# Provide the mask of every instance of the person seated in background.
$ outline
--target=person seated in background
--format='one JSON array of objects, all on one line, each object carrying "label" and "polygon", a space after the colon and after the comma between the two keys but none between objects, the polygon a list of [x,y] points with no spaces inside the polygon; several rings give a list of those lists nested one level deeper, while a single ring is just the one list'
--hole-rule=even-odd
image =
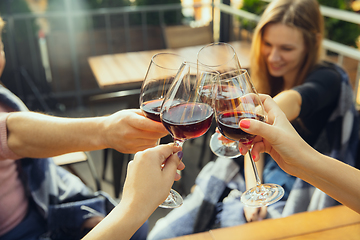
[{"label": "person seated in background", "polygon": [[[353,100],[353,91],[346,73],[341,67],[322,60],[322,43],[324,32],[324,25],[318,2],[314,0],[274,0],[269,3],[255,29],[252,42],[250,74],[255,87],[259,93],[266,93],[273,97],[275,101],[299,134],[307,143],[321,153],[337,159],[349,165],[355,165],[356,149],[358,141],[359,119]],[[148,239],[163,239],[201,232],[217,228],[228,227],[269,218],[285,217],[298,212],[321,209],[338,204],[335,200],[302,180],[283,171],[268,154],[262,154],[257,162],[259,173],[264,183],[275,183],[285,188],[285,195],[281,200],[267,207],[253,208],[245,206],[240,201],[241,192],[256,185],[252,166],[247,154],[244,161],[221,158],[207,164],[198,175],[195,181],[194,191],[184,199],[183,207],[173,210],[163,218],[159,219],[149,234]]]},{"label": "person seated in background", "polygon": [[[265,152],[271,155],[278,165],[286,172],[291,175],[298,177],[320,189],[336,200],[352,209],[360,214],[360,189],[356,183],[360,181],[360,170],[356,168],[321,153],[312,148],[307,142],[302,139],[287,119],[286,115],[271,97],[266,95],[260,95],[266,112],[268,113],[268,123],[263,123],[256,120],[247,119],[240,122],[240,128],[246,132],[257,135],[254,141],[251,152],[255,161],[259,160],[260,153]],[[247,153],[249,146],[241,145],[241,151],[243,154]]]},{"label": "person seated in background", "polygon": [[[358,121],[353,101],[352,89],[346,73],[341,67],[323,60],[322,42],[324,34],[324,21],[320,11],[318,2],[314,0],[275,0],[268,5],[254,31],[251,53],[251,64],[250,71],[255,87],[259,93],[269,94],[279,106],[286,116],[303,139],[311,146],[328,155],[334,154],[333,157],[353,165],[355,161],[357,138]],[[293,189],[296,179],[280,169],[268,154],[262,154],[257,164],[264,183],[275,183],[281,185],[286,192],[281,202],[286,206],[286,202]],[[244,209],[247,221],[254,221],[264,219],[267,214],[266,206],[258,209],[245,207]],[[247,189],[256,185],[252,168],[247,154],[245,160],[245,178]],[[343,139],[340,131],[335,131],[330,134],[324,132],[329,124],[338,129],[343,125],[347,124],[349,134],[348,139]],[[303,207],[299,202],[296,212],[306,210],[308,205],[305,201]],[[352,108],[352,117],[345,119],[345,112]],[[335,121],[336,114],[343,116]],[[343,105],[344,109],[337,109],[338,105]],[[335,146],[340,140],[343,146]],[[335,153],[338,149],[342,153]],[[349,137],[354,142],[349,142]]]},{"label": "person seated in background", "polygon": [[[55,164],[50,157],[76,151],[89,151],[108,148],[112,148],[124,153],[132,153],[156,146],[157,140],[168,134],[162,124],[151,120],[145,117],[140,109],[127,110],[119,111],[109,116],[89,118],[62,118],[29,111],[21,100],[0,84],[0,239],[38,239],[42,238],[51,239],[80,239],[83,233],[97,224],[117,203],[104,192],[93,192],[76,177]],[[145,239],[148,231],[146,223],[134,236],[134,239]],[[5,64],[5,54],[2,47],[0,51],[0,75],[2,74]],[[4,22],[0,17],[0,31],[4,26]]]}]

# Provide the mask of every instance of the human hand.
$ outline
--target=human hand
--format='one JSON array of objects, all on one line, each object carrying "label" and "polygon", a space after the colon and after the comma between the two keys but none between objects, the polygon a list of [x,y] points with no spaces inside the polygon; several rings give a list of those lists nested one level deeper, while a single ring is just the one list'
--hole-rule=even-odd
[{"label": "human hand", "polygon": [[222,141],[223,144],[229,144],[234,142],[236,142],[229,139],[222,135],[219,129],[217,127],[215,130],[218,134],[219,132],[218,140]]},{"label": "human hand", "polygon": [[109,148],[113,148],[120,152],[125,153],[134,153],[156,146],[158,139],[165,136],[169,133],[162,124],[158,122],[152,120],[146,117],[140,109],[130,109],[119,111],[109,116],[105,117],[105,130],[104,132],[106,141]]},{"label": "human hand", "polygon": [[136,153],[133,160],[128,163],[128,170],[123,192],[123,199],[129,199],[142,202],[150,207],[156,208],[159,205],[165,200],[169,193],[174,180],[179,180],[180,178],[179,174],[177,174],[176,170],[183,170],[185,166],[179,157],[182,157],[181,147],[176,146],[172,143],[165,145],[161,145]]},{"label": "human hand", "polygon": [[[247,119],[240,121],[240,128],[246,132],[256,135],[258,136],[253,140],[252,155],[256,162],[259,158],[259,153],[264,152],[269,153],[272,157],[283,170],[292,175],[296,175],[299,166],[301,166],[301,155],[315,150],[310,147],[298,134],[287,119],[285,115],[271,97],[266,95],[260,94],[260,98],[268,115],[268,123],[264,123],[253,119]],[[250,147],[245,145],[240,145],[240,150],[244,155]]]},{"label": "human hand", "polygon": [[266,206],[260,207],[250,207],[244,206],[244,214],[247,221],[248,222],[260,221],[264,219],[266,217],[267,213],[267,208]]}]

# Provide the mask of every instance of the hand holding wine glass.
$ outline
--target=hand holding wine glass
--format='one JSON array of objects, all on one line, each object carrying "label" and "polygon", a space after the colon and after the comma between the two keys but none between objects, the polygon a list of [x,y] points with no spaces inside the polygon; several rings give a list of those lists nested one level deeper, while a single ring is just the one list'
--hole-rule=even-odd
[{"label": "hand holding wine glass", "polygon": [[[184,61],[182,57],[176,54],[168,53],[158,53],[153,56],[149,66],[144,80],[141,88],[140,97],[139,101],[141,110],[143,111],[146,117],[158,122],[161,122],[160,117],[160,111],[163,100],[175,77],[180,67]],[[159,206],[165,208],[172,208],[179,207],[183,203],[183,199],[179,193],[172,189],[171,189],[169,195],[165,201]],[[160,144],[160,138],[157,143]]]},{"label": "hand holding wine glass", "polygon": [[[247,71],[243,69],[240,69],[221,74],[219,80],[214,97],[215,115],[219,130],[228,139],[242,143],[247,145],[251,145],[253,140],[256,136],[245,132],[239,126],[240,121],[244,119],[256,119],[265,122],[266,120],[266,115],[261,101],[255,89],[252,84]],[[243,193],[241,200],[247,206],[255,207],[266,206],[280,200],[284,194],[284,190],[281,186],[274,184],[261,184],[257,169],[249,150],[249,154],[256,179],[256,186]]]}]

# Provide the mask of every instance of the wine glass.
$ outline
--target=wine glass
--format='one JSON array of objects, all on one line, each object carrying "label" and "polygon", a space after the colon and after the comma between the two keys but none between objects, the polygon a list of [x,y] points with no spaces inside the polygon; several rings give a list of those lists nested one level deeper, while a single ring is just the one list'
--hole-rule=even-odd
[{"label": "wine glass", "polygon": [[153,56],[150,63],[144,80],[141,87],[140,98],[139,100],[140,104],[140,109],[144,112],[145,116],[157,122],[161,122],[160,117],[160,111],[163,100],[169,87],[173,81],[181,65],[185,60],[179,55],[171,53],[158,53]]},{"label": "wine glass", "polygon": [[[163,100],[180,67],[185,60],[179,55],[171,53],[158,53],[153,56],[151,60],[144,80],[141,87],[140,97],[139,99],[140,105],[140,109],[142,110],[146,117],[158,122],[161,122],[160,117],[160,111]],[[172,189],[171,189],[169,195],[165,201],[159,206],[165,208],[174,208],[179,206],[183,203],[183,199],[179,193]],[[157,144],[161,143],[159,139]]]},{"label": "wine glass", "polygon": [[219,73],[203,65],[189,62],[184,62],[180,68],[164,100],[160,114],[161,121],[172,136],[176,145],[182,146],[186,140],[196,138],[201,136],[207,132],[211,125],[214,111],[212,107],[212,97],[208,94],[212,92],[214,84],[218,77]]},{"label": "wine glass", "polygon": [[[249,75],[246,69],[240,69],[221,74],[218,83],[217,90],[215,93],[214,100],[215,116],[218,126],[219,131],[227,138],[231,140],[251,145],[255,135],[252,135],[241,130],[239,124],[242,119],[256,119],[260,121],[266,122],[266,114],[261,101],[252,83]],[[255,207],[266,206],[280,200],[284,194],[284,189],[280,186],[276,184],[261,184],[257,169],[249,150],[248,154],[250,158],[255,175],[256,181],[256,186],[244,192],[241,197],[241,201],[248,206]]]},{"label": "wine glass", "polygon": [[[230,44],[222,42],[218,42],[209,44],[200,49],[197,56],[197,62],[207,66],[221,73],[228,72],[234,70],[241,69],[240,63],[238,59],[237,55],[234,49]],[[210,148],[214,154],[220,157],[236,158],[241,155],[237,142],[225,142],[218,139],[222,135],[216,131],[210,138]]]}]

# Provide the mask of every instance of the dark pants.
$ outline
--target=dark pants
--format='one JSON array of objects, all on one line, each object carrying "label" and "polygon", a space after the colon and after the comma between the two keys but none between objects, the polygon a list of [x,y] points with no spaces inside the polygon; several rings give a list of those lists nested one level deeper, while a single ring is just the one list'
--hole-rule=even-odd
[{"label": "dark pants", "polygon": [[[35,204],[30,200],[29,205],[28,212],[24,219],[14,228],[4,235],[0,236],[0,240],[44,240],[49,239],[45,233],[47,233],[47,222],[40,214],[37,210]],[[146,240],[148,232],[148,221],[146,221],[138,230],[133,236],[130,240]]]},{"label": "dark pants", "polygon": [[0,237],[0,240],[24,240],[22,239],[31,240],[38,240],[42,234],[44,234],[47,230],[47,224],[45,220],[35,208],[35,204],[30,201],[29,204],[28,212],[22,222],[21,222],[14,228],[11,231]]}]

